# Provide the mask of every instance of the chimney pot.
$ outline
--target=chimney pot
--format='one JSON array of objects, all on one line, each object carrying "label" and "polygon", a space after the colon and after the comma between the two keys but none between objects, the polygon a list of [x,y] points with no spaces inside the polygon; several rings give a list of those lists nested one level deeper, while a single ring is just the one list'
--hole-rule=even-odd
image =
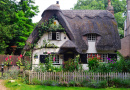
[{"label": "chimney pot", "polygon": [[56,4],[59,4],[59,1],[56,1]]}]

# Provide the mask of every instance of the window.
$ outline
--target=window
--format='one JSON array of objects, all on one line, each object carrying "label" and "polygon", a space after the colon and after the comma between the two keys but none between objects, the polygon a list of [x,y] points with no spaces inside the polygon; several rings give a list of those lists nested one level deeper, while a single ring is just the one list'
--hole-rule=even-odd
[{"label": "window", "polygon": [[[53,55],[53,63],[59,63],[59,55]],[[55,61],[54,59],[55,56]]]},{"label": "window", "polygon": [[106,54],[101,54],[101,59],[102,57],[103,62],[108,62],[108,58],[107,60],[108,55]]},{"label": "window", "polygon": [[61,33],[59,32],[49,32],[48,35],[48,39],[51,40],[61,40]]},{"label": "window", "polygon": [[101,58],[99,59],[104,61],[102,62],[108,62],[107,58],[108,56],[108,54],[87,54],[87,58],[97,57]]},{"label": "window", "polygon": [[87,64],[87,54],[80,54],[80,59],[82,64]]},{"label": "window", "polygon": [[[49,55],[49,60],[51,60],[53,64],[59,64],[59,55]],[[48,57],[48,55],[40,55],[40,62],[43,63],[47,63],[46,59],[44,59]],[[54,57],[55,57],[55,58],[54,59]]]},{"label": "window", "polygon": [[47,63],[45,59],[45,57],[46,59],[48,55],[40,55],[40,62],[43,63]]},{"label": "window", "polygon": [[95,34],[88,34],[87,37],[88,41],[96,41],[97,35]]}]

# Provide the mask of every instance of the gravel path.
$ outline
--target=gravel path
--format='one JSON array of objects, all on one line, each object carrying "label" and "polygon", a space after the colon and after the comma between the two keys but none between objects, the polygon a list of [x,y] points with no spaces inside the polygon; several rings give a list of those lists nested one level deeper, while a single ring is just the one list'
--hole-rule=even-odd
[{"label": "gravel path", "polygon": [[0,90],[10,90],[6,88],[3,84],[3,81],[5,80],[0,80]]}]

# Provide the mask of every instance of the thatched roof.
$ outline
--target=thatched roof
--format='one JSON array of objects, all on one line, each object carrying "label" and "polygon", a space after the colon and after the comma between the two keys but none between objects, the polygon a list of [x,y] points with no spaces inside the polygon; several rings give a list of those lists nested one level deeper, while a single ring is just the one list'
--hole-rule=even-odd
[{"label": "thatched roof", "polygon": [[[117,24],[114,18],[114,17],[109,11],[105,10],[61,10],[55,5],[51,5],[50,7],[43,12],[41,22],[40,20],[39,24],[45,21],[46,20],[50,19],[53,15],[56,15],[60,23],[65,29],[70,40],[77,46],[76,48],[77,52],[82,53],[83,50],[87,50],[88,48],[88,44],[86,39],[85,38],[87,34],[94,33],[100,36],[97,41],[96,44],[96,49],[99,50],[116,50],[120,49],[121,45],[120,43],[120,39],[117,28]],[[29,37],[27,41],[29,41],[32,43],[34,43],[34,40],[38,37],[38,33],[37,26]],[[26,49],[28,48],[27,44],[24,49]]]},{"label": "thatched roof", "polygon": [[63,44],[60,48],[76,48],[77,47],[72,41],[68,40],[64,43]]}]

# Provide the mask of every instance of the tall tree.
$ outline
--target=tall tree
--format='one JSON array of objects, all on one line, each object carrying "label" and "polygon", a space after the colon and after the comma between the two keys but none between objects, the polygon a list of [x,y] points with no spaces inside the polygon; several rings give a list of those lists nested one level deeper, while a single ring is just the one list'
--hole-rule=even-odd
[{"label": "tall tree", "polygon": [[34,6],[33,4],[34,4],[33,0],[22,0],[19,2],[18,2],[14,0],[1,0],[0,3],[0,17],[2,20],[0,22],[0,36],[1,40],[0,41],[2,45],[0,45],[0,53],[10,54],[12,53],[12,49],[11,46],[16,45],[17,47],[15,55],[16,54],[20,54],[25,44],[25,42],[30,34],[34,28],[34,24],[32,23],[32,19],[30,19],[38,13],[38,6]]},{"label": "tall tree", "polygon": [[[114,15],[116,20],[118,24],[118,28],[120,36],[120,38],[123,38],[123,34],[124,24],[125,19],[126,19],[124,15],[122,15],[126,13],[126,0],[111,0],[112,5],[114,8]],[[108,5],[108,0],[78,0],[76,4],[75,4],[73,9],[81,9],[96,10],[106,10],[106,9]]]}]

